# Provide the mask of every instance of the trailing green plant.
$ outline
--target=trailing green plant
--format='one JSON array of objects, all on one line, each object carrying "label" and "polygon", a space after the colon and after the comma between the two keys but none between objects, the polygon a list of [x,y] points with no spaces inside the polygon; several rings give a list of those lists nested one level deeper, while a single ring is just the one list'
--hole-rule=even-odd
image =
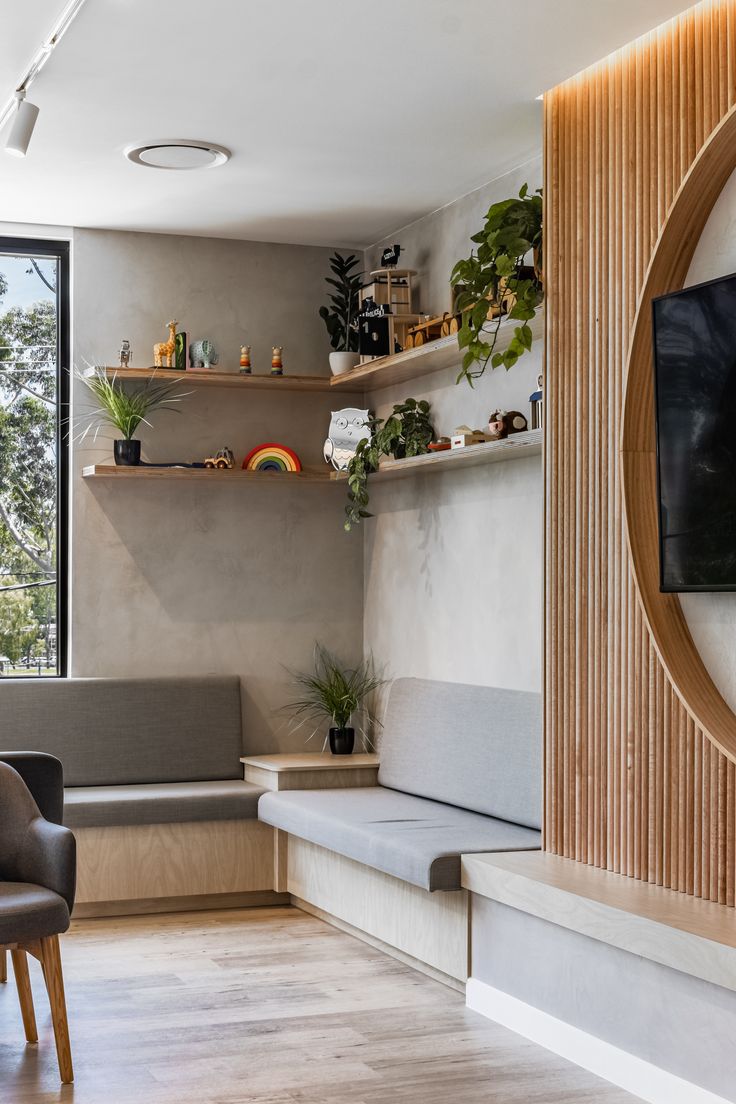
[{"label": "trailing green plant", "polygon": [[402,459],[426,453],[434,435],[434,428],[430,419],[430,405],[427,401],[408,398],[402,403],[394,405],[391,415],[385,420],[372,418],[369,422],[372,438],[359,441],[355,454],[349,462],[347,470],[348,484],[348,502],[344,527],[348,531],[363,519],[371,516],[367,509],[369,503],[368,482],[370,475],[378,469],[380,460],[383,456]]},{"label": "trailing green plant", "polygon": [[359,258],[353,254],[346,257],[335,251],[329,262],[333,277],[326,277],[326,283],[334,289],[330,297],[330,306],[322,306],[318,313],[325,323],[333,350],[351,352],[357,352],[359,339],[357,324],[357,319],[359,308],[359,293],[362,286],[363,273],[353,271],[359,263]]},{"label": "trailing green plant", "polygon": [[307,738],[311,739],[325,721],[338,728],[356,727],[364,742],[370,744],[370,732],[378,723],[370,707],[370,697],[385,681],[377,674],[372,656],[365,659],[354,668],[346,667],[323,645],[318,642],[315,647],[314,670],[306,672],[289,672],[302,690],[302,696],[284,707],[293,717],[295,730],[311,724],[315,726]]},{"label": "trailing green plant", "polygon": [[175,405],[192,393],[178,390],[179,380],[161,383],[154,373],[140,386],[126,387],[116,374],[108,379],[105,369],[96,368],[86,375],[80,372],[76,375],[96,401],[97,409],[90,413],[83,413],[79,420],[86,425],[76,439],[82,442],[94,429],[94,440],[104,426],[111,426],[124,440],[132,440],[141,424],[151,427],[149,416],[156,410],[176,410]]},{"label": "trailing green plant", "polygon": [[[458,261],[451,274],[451,286],[460,287],[455,308],[463,313],[462,325],[458,333],[459,348],[465,350],[458,382],[464,378],[471,384],[485,372],[489,361],[493,369],[502,365],[508,370],[532,347],[533,337],[529,324],[543,298],[541,273],[543,220],[542,190],[530,195],[525,183],[518,196],[492,205],[488,210],[483,228],[470,239],[478,245],[469,258]],[[489,322],[487,316],[490,301],[499,304],[506,295],[515,299],[506,317],[520,322],[504,351],[495,352],[503,315]],[[534,258],[533,268],[525,263],[530,251]]]}]

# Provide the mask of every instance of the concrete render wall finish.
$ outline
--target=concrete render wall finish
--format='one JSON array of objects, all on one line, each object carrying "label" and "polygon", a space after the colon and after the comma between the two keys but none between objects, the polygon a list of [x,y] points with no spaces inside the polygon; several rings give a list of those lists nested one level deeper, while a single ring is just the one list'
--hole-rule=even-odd
[{"label": "concrete render wall finish", "polygon": [[[308,667],[316,638],[324,641],[351,662],[360,657],[362,634],[362,539],[342,531],[342,489],[316,486],[211,487],[179,481],[121,485],[81,479],[83,465],[111,462],[110,441],[73,447],[72,674],[82,676],[236,673],[242,678],[246,746],[253,751],[295,750],[303,746],[305,733],[293,734],[276,710],[295,694],[284,667]],[[114,364],[122,337],[131,340],[134,365],[151,364],[153,342],[166,339],[166,321],[176,317],[192,337],[211,337],[219,347],[221,365],[236,366],[240,344],[252,343],[254,370],[269,371],[271,344],[283,344],[285,369],[296,374],[328,374],[328,343],[318,314],[329,249],[109,231],[74,231],[74,333],[75,361]],[[321,426],[327,429],[333,398],[330,394],[247,392],[217,389],[192,393],[179,413],[156,414],[154,430],[141,433],[144,457],[150,460],[200,459],[225,444],[241,458],[255,444],[279,440],[294,447],[306,465],[321,463]],[[75,385],[77,414],[87,402],[83,386]]]},{"label": "concrete render wall finish", "polygon": [[[500,464],[414,478],[377,486],[371,496],[376,518],[365,524],[364,644],[393,676],[414,676],[541,691],[543,535],[543,489],[541,456]],[[470,236],[478,230],[491,203],[516,195],[526,181],[533,190],[541,185],[542,165],[539,158],[384,239],[366,252],[366,269],[376,268],[384,247],[397,241],[402,247],[401,265],[417,270],[418,305],[424,313],[441,313],[450,307],[449,276],[455,261],[471,252]],[[431,400],[435,429],[447,435],[460,423],[482,428],[494,408],[529,410],[528,400],[543,366],[541,342],[509,372],[489,370],[474,388],[455,384],[457,369],[450,369],[375,393],[375,413],[385,417],[392,405],[410,395]]]}]

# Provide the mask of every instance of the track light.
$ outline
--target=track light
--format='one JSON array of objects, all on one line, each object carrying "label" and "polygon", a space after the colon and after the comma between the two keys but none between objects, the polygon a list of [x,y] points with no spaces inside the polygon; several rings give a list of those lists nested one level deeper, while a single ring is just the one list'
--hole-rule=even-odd
[{"label": "track light", "polygon": [[20,89],[16,94],[17,107],[5,145],[6,152],[17,157],[25,157],[36,122],[39,111],[38,106],[26,100],[26,92]]}]

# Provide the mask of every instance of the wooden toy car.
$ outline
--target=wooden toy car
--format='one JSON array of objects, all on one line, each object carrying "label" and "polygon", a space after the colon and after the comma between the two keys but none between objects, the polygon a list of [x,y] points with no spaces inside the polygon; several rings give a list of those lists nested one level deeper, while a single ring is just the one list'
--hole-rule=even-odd
[{"label": "wooden toy car", "polygon": [[217,452],[215,456],[204,460],[204,464],[205,468],[216,469],[230,469],[234,468],[235,464],[234,454],[230,448],[226,447]]}]

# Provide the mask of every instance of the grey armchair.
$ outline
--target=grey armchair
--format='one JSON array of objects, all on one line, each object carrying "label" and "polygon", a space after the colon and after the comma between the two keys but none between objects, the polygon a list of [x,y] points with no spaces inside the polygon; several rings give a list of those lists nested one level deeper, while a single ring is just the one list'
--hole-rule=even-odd
[{"label": "grey armchair", "polygon": [[44,819],[26,784],[14,768],[0,760],[0,951],[10,950],[18,991],[27,1042],[38,1042],[27,958],[28,953],[41,962],[50,1003],[61,1081],[70,1084],[73,1074],[58,935],[67,930],[74,901],[76,868],[75,839],[69,830]]}]

